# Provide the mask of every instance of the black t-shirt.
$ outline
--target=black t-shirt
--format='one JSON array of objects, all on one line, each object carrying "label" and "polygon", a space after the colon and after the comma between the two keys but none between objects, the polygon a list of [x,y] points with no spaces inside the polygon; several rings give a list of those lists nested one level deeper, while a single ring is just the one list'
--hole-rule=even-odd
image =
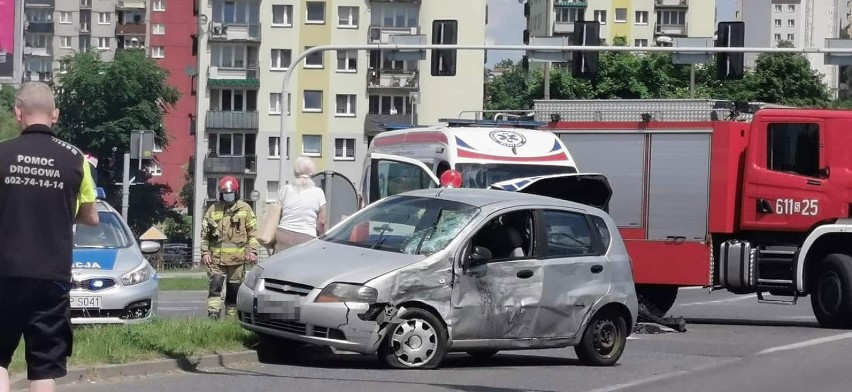
[{"label": "black t-shirt", "polygon": [[18,277],[70,281],[73,246],[73,226],[80,202],[94,202],[94,189],[85,157],[79,149],[57,138],[49,126],[33,125],[26,128],[20,137],[0,143],[0,277]]}]

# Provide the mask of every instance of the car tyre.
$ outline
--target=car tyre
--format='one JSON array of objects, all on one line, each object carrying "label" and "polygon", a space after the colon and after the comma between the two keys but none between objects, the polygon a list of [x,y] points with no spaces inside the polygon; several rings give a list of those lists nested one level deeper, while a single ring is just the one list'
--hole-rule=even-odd
[{"label": "car tyre", "polygon": [[404,321],[390,328],[378,350],[378,357],[383,363],[392,368],[403,369],[434,369],[438,367],[446,354],[448,336],[447,331],[442,322],[430,312],[419,308],[408,308],[401,317]]},{"label": "car tyre", "polygon": [[847,329],[852,327],[852,257],[842,254],[830,254],[824,258],[818,269],[813,281],[811,293],[812,308],[815,316],[822,327],[829,328]]},{"label": "car tyre", "polygon": [[579,343],[575,348],[575,352],[582,364],[592,366],[612,366],[618,361],[623,353],[628,335],[626,319],[618,313],[610,310],[598,311],[587,326]]}]

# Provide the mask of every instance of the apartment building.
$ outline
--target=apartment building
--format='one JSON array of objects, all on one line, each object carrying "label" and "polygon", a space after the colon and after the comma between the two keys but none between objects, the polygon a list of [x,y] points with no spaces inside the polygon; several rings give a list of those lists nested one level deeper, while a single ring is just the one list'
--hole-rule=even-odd
[{"label": "apartment building", "polygon": [[616,37],[624,37],[628,45],[637,46],[655,46],[657,38],[665,36],[672,38],[681,37],[713,37],[715,32],[715,15],[715,1],[705,0],[604,0],[596,1],[564,0],[527,0],[524,9],[524,14],[527,19],[527,28],[524,32],[524,38],[527,43],[529,37],[569,36],[573,33],[575,21],[594,20],[600,22],[600,36],[602,44],[611,44]]},{"label": "apartment building", "polygon": [[[843,27],[840,9],[846,9],[846,0],[736,0],[736,19],[745,23],[745,47],[775,47],[780,41],[789,41],[796,47],[824,47],[826,38],[838,38]],[[823,54],[806,54],[813,68],[824,75],[824,82],[836,96],[839,79],[838,66],[826,65]],[[745,66],[752,69],[759,54],[744,54]]]},{"label": "apartment building", "polygon": [[[479,51],[442,52],[442,57],[429,52],[425,61],[392,61],[378,51],[333,51],[308,57],[295,72],[290,83],[290,96],[281,97],[284,74],[292,59],[309,47],[332,44],[360,44],[388,42],[390,35],[425,35],[427,42],[451,44],[481,44],[485,42],[486,0],[348,0],[326,1],[287,0],[199,0],[200,19],[208,22],[199,33],[196,189],[195,216],[200,216],[208,203],[217,197],[216,181],[226,174],[241,178],[242,196],[262,215],[264,201],[273,201],[278,193],[279,164],[281,159],[292,160],[301,155],[313,157],[319,170],[333,170],[344,175],[355,184],[360,183],[363,162],[370,138],[386,124],[435,124],[441,118],[457,116],[461,110],[482,110],[485,54]],[[289,113],[284,150],[279,149],[280,120],[285,110]],[[200,220],[195,220],[196,241],[200,231]],[[292,181],[292,171],[285,176]]]}]

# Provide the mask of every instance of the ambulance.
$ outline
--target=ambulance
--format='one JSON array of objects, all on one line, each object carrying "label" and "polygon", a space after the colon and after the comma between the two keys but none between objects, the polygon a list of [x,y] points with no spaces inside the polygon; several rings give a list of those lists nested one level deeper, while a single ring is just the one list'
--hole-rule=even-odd
[{"label": "ambulance", "polygon": [[580,172],[570,152],[557,135],[551,132],[537,129],[542,127],[542,123],[531,121],[442,120],[440,125],[385,131],[373,138],[365,159],[360,186],[361,207],[389,196],[417,189],[448,186],[486,189],[494,185],[522,178],[526,181],[517,186],[536,193],[591,205],[606,210],[612,192],[606,177],[600,174],[588,174]]}]

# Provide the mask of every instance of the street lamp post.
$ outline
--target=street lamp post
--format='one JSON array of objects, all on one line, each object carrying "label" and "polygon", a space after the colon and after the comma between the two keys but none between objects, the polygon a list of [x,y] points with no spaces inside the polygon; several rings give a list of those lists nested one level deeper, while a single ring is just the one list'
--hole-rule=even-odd
[{"label": "street lamp post", "polygon": [[[292,59],[287,70],[284,75],[281,91],[281,101],[287,100],[288,108],[281,116],[279,139],[279,151],[285,151],[286,143],[287,122],[290,116],[289,91],[290,80],[297,66],[309,55],[334,50],[363,51],[401,51],[450,50],[491,50],[553,52],[593,51],[602,52],[645,52],[676,53],[708,56],[715,53],[782,53],[805,54],[823,54],[828,58],[837,58],[850,60],[836,60],[835,65],[847,61],[852,62],[852,46],[846,47],[842,45],[827,43],[827,47],[823,48],[808,47],[810,48],[713,47],[667,46],[649,47],[612,46],[564,46],[542,45],[462,45],[421,44],[417,45],[387,44],[335,45],[316,46],[308,49]],[[279,187],[285,184],[286,160],[281,158],[279,170]]]}]

